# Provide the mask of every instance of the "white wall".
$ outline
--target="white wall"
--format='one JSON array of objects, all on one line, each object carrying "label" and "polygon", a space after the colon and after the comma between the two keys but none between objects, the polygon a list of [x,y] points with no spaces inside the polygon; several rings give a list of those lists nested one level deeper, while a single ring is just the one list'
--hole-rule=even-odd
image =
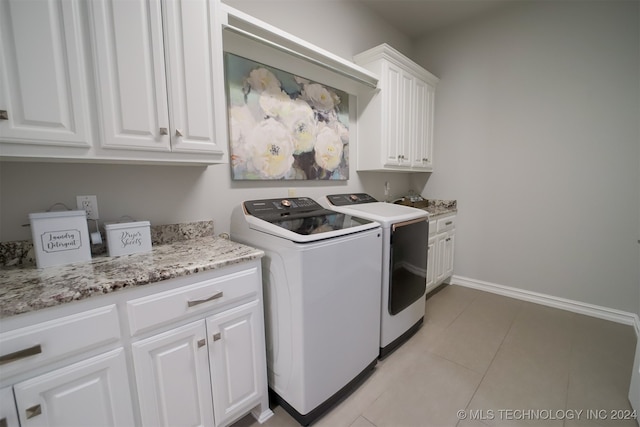
[{"label": "white wall", "polygon": [[[437,91],[435,129],[435,170],[422,191],[430,198],[457,198],[459,210],[455,270],[457,275],[631,312],[638,312],[639,291],[640,149],[640,67],[639,2],[633,1],[523,2],[467,23],[434,34],[414,45],[415,60],[441,78]],[[423,184],[418,177],[413,184]]]},{"label": "white wall", "polygon": [[412,55],[412,44],[408,37],[386,23],[378,16],[356,2],[346,2],[338,0],[221,0],[226,4],[260,19],[344,58],[351,60],[353,55],[386,42],[406,55]]},{"label": "white wall", "polygon": [[[405,193],[409,185],[409,176],[402,174],[381,175],[368,173],[357,174],[352,159],[350,179],[345,182],[232,182],[228,165],[217,165],[208,167],[115,165],[0,162],[0,241],[30,239],[30,229],[20,225],[28,223],[28,213],[42,211],[59,201],[74,208],[76,195],[97,194],[101,220],[115,220],[125,215],[159,224],[214,219],[216,232],[229,232],[229,211],[243,200],[287,196],[289,188],[294,188],[299,196],[321,197],[333,193],[365,191],[381,199],[385,180],[390,181],[393,194]],[[336,54],[348,58],[361,51],[390,40],[405,52],[410,45],[408,39],[366,11],[343,2],[292,1],[286,2],[263,2],[234,2],[233,6]],[[353,160],[355,156],[355,142],[351,148]]]}]

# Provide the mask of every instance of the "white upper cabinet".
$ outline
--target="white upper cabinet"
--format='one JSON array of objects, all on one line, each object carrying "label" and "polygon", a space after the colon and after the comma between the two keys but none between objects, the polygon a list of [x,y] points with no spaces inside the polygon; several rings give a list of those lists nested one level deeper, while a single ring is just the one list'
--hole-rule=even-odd
[{"label": "white upper cabinet", "polygon": [[224,156],[224,140],[216,135],[216,114],[224,113],[224,99],[221,60],[221,47],[215,19],[214,3],[203,0],[137,1],[110,1],[90,2],[93,29],[97,82],[99,90],[99,116],[101,120],[102,148],[167,151],[190,153],[208,153],[214,161]]},{"label": "white upper cabinet", "polygon": [[426,170],[432,170],[433,164],[433,130],[435,91],[436,87],[416,78],[415,83],[413,104],[415,113],[414,115],[415,121],[413,125],[414,136],[413,137],[413,148],[411,160],[411,166],[415,168],[422,168]]},{"label": "white upper cabinet", "polygon": [[6,143],[0,152],[17,150],[26,145],[61,146],[87,148],[91,143],[84,47],[79,0],[43,0],[39,1],[1,0],[0,5],[0,143]]},{"label": "white upper cabinet", "polygon": [[0,159],[65,160],[109,163],[113,162],[203,164],[223,163],[227,161],[226,115],[222,47],[222,30],[217,1],[196,0],[0,0]]},{"label": "white upper cabinet", "polygon": [[370,99],[359,99],[358,104],[358,141],[357,170],[421,171],[428,172],[433,169],[433,124],[435,87],[439,79],[388,45],[383,44],[355,56],[354,61],[359,65],[379,75],[379,91],[372,95]]},{"label": "white upper cabinet", "polygon": [[[172,134],[172,147],[174,151],[224,153],[226,141],[224,133],[216,134],[216,125],[222,129],[226,128],[226,110],[222,64],[222,49],[220,37],[216,37],[215,8],[216,2],[195,0],[170,0],[163,3],[167,12],[164,20],[168,54],[166,61],[170,102],[169,106]],[[220,118],[220,123],[216,123],[215,117]]]},{"label": "white upper cabinet", "polygon": [[161,9],[160,3],[156,1],[91,1],[93,31],[95,38],[94,54],[96,58],[96,72],[99,94],[98,108],[101,120],[102,141],[101,145],[106,148],[148,149],[170,151],[169,125]]}]

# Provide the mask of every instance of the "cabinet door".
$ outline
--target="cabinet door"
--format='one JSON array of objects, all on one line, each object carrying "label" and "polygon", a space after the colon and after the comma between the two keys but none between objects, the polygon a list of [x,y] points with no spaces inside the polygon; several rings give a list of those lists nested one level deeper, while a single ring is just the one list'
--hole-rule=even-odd
[{"label": "cabinet door", "polygon": [[210,341],[209,352],[213,390],[216,426],[226,425],[236,417],[259,403],[265,386],[261,366],[264,362],[265,352],[263,346],[264,340],[260,317],[262,313],[259,299],[207,319],[207,330]]},{"label": "cabinet door", "polygon": [[19,427],[18,416],[15,403],[12,387],[7,387],[0,390],[0,427]]},{"label": "cabinet door", "polygon": [[213,414],[209,368],[206,340],[205,321],[201,320],[132,344],[132,348],[142,421],[142,425],[151,427],[168,426],[213,426]]},{"label": "cabinet door", "polygon": [[435,280],[436,274],[435,275],[436,249],[436,239],[437,238],[433,237],[428,240],[427,264],[426,285],[428,291],[435,286],[436,282]]},{"label": "cabinet door", "polygon": [[435,279],[436,283],[440,283],[444,280],[445,276],[445,271],[446,259],[445,255],[446,251],[446,243],[447,233],[441,233],[436,236],[435,245]]},{"label": "cabinet door", "polygon": [[204,0],[165,0],[163,4],[165,12],[164,26],[167,48],[167,65],[172,146],[172,151],[193,152],[223,152],[223,141],[217,141],[215,131],[216,103],[214,95],[223,99],[225,93],[215,93],[214,88],[218,89],[217,79],[222,71],[218,61],[222,56],[214,20],[215,3]]},{"label": "cabinet door", "polygon": [[425,162],[424,166],[429,170],[432,170],[434,165],[433,153],[434,147],[434,127],[435,105],[435,86],[426,83],[427,98],[425,114],[427,118],[426,125],[426,132],[424,145],[425,149]]},{"label": "cabinet door", "polygon": [[0,142],[79,147],[90,147],[90,130],[85,63],[79,1],[47,0],[40,1],[4,0],[0,2],[0,108],[3,112],[0,116]]},{"label": "cabinet door", "polygon": [[444,240],[444,262],[443,260],[444,268],[444,278],[450,277],[453,273],[454,252],[455,236],[455,232],[450,230]]},{"label": "cabinet door", "polygon": [[419,79],[415,79],[415,84],[413,104],[414,109],[413,114],[413,124],[414,134],[412,140],[412,148],[411,167],[428,170],[432,167],[431,158],[432,147],[431,146],[431,138],[432,116],[431,101],[433,93],[432,88],[427,84]]},{"label": "cabinet door", "polygon": [[160,1],[129,1],[105,0],[89,2],[91,10],[91,21],[96,67],[96,73],[99,97],[98,107],[101,125],[102,143],[103,148],[133,149],[170,151],[169,125],[161,10]]},{"label": "cabinet door", "polygon": [[401,78],[401,114],[399,118],[400,133],[398,137],[398,148],[399,158],[398,165],[407,167],[411,166],[413,154],[412,153],[414,142],[415,133],[414,129],[415,125],[414,120],[415,115],[414,100],[415,78],[405,71],[402,71]]},{"label": "cabinet door", "polygon": [[134,422],[124,350],[118,349],[16,384],[14,390],[21,427],[44,426],[84,427],[111,426],[133,426]]},{"label": "cabinet door", "polygon": [[402,87],[403,82],[401,69],[390,63],[385,63],[383,70],[384,74],[384,81],[382,106],[383,112],[383,141],[382,145],[384,154],[383,163],[386,165],[399,165],[401,153],[401,142],[403,127],[402,120],[403,116]]}]

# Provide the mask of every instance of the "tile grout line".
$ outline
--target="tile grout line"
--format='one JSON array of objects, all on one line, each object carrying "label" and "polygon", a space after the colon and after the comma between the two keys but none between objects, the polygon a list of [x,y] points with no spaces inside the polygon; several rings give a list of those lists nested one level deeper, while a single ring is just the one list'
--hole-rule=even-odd
[{"label": "tile grout line", "polygon": [[[475,389],[465,408],[466,411],[470,411],[469,406],[471,402],[475,396],[480,386],[484,380],[494,361],[498,353],[502,347],[505,339],[509,334],[513,327],[517,318],[522,315],[524,304],[522,301],[519,304],[518,313],[514,317],[509,328],[503,337],[490,362],[485,371],[482,375],[482,377]],[[459,420],[456,425],[460,424]]]},{"label": "tile grout line", "polygon": [[[574,350],[574,345],[575,333],[577,328],[576,324],[577,319],[577,315],[574,313],[572,313],[571,318],[572,325],[571,330],[571,336],[569,352],[567,371],[567,377],[565,397],[565,411],[569,410],[568,406],[569,404],[569,393],[571,382],[571,366],[573,358]],[[566,418],[563,422],[563,426],[566,426]]]}]

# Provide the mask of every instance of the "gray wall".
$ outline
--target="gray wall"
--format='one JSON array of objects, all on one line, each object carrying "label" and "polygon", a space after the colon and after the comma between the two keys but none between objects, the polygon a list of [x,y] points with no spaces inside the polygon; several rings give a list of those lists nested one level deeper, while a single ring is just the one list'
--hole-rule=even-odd
[{"label": "gray wall", "polygon": [[459,212],[455,266],[456,275],[637,313],[640,285],[640,197],[640,104],[640,46],[638,1],[522,2],[470,22],[431,35],[414,46],[415,59],[442,79],[437,89],[435,127],[435,170],[423,190],[428,197],[457,197]]}]

